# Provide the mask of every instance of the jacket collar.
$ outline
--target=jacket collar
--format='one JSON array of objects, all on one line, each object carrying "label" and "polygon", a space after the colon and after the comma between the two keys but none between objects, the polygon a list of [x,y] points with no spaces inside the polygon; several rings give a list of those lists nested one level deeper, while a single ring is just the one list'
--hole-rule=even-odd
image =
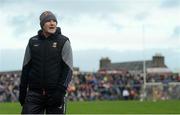
[{"label": "jacket collar", "polygon": [[[61,35],[61,28],[59,27],[58,26],[55,33],[50,35],[48,38],[48,39],[51,38],[49,39],[54,39],[59,35]],[[46,39],[44,35],[43,34],[43,30],[42,29],[38,31],[38,34],[39,38],[44,39]]]}]

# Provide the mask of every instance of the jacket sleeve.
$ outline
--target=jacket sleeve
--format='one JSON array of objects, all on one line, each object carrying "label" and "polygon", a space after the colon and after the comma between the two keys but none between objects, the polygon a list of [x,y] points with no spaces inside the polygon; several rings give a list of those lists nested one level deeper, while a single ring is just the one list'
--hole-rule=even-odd
[{"label": "jacket sleeve", "polygon": [[23,105],[25,101],[25,97],[27,92],[28,80],[28,75],[30,67],[30,63],[31,57],[29,43],[28,44],[26,48],[24,59],[23,63],[22,72],[20,79],[19,94],[19,100],[21,105]]},{"label": "jacket sleeve", "polygon": [[66,91],[67,88],[69,83],[70,83],[72,77],[73,69],[73,61],[72,50],[71,45],[69,40],[68,40],[64,43],[61,54],[62,56],[62,72],[61,74],[64,80],[63,79],[63,84],[62,81],[59,85],[59,88],[62,90]]}]

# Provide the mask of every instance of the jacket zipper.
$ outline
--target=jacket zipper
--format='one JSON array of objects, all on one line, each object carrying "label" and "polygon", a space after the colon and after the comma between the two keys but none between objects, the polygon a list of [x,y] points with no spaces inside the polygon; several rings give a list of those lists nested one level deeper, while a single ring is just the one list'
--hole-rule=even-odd
[{"label": "jacket zipper", "polygon": [[46,58],[47,54],[46,56],[47,52],[47,37],[44,41],[44,42],[43,46],[44,44],[43,49],[43,69],[42,73],[43,71],[42,78],[42,95],[46,95],[45,84],[45,68]]}]

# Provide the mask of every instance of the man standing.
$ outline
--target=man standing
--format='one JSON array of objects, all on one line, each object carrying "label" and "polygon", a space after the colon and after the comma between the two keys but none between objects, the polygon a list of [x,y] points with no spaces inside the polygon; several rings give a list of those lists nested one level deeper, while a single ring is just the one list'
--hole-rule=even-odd
[{"label": "man standing", "polygon": [[23,107],[22,114],[45,114],[43,113],[52,114],[63,114],[65,111],[64,100],[67,88],[72,76],[73,66],[72,55],[72,51],[69,39],[61,34],[61,31],[59,27],[57,27],[57,20],[54,14],[49,11],[44,11],[40,16],[40,22],[41,30],[39,30],[37,35],[31,38],[30,39],[26,49],[23,65],[21,78],[20,81],[20,88],[19,99],[20,103]]}]

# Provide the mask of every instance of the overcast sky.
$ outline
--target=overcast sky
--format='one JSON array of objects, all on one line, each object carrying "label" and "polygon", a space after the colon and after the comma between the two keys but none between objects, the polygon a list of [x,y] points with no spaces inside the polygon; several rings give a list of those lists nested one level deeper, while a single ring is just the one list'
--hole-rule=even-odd
[{"label": "overcast sky", "polygon": [[[180,0],[38,0],[40,1],[34,0],[0,0],[0,16],[1,14],[0,23],[0,50],[15,49],[20,49],[24,50],[30,37],[34,36],[40,28],[39,23],[39,16],[43,11],[48,10],[52,11],[57,16],[58,22],[58,26],[60,26],[64,35],[70,38],[72,46],[74,52],[87,51],[91,50],[95,51],[98,50],[107,51],[105,50],[120,52],[129,52],[127,51],[136,52],[154,50],[154,52],[159,52],[159,50],[168,50],[179,56],[180,52]],[[78,57],[75,57],[75,64],[81,67],[81,64],[78,65],[79,62]],[[110,56],[106,54],[106,56],[112,57]],[[148,55],[148,52],[145,53]]]}]

